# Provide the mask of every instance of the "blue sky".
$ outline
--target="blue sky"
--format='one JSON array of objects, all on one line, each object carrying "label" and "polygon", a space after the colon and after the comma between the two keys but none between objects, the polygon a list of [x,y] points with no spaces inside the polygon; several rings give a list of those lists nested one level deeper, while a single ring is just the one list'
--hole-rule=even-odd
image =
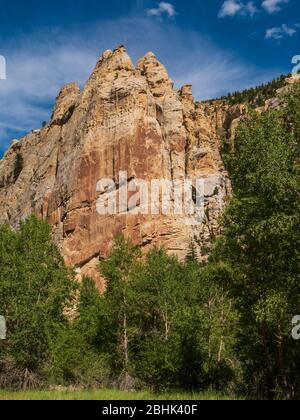
[{"label": "blue sky", "polygon": [[250,87],[292,70],[291,57],[300,54],[300,0],[172,0],[163,2],[148,0],[111,0],[107,1],[91,0],[29,0],[25,2],[0,0],[0,55],[5,57],[7,64],[7,80],[0,80],[0,157],[13,138],[19,138],[30,130],[41,126],[42,121],[49,119],[55,98],[61,86],[71,81],[76,81],[83,86],[102,51],[124,43],[134,62],[151,49],[167,67],[177,87],[185,83],[192,83],[195,97],[201,99],[216,97],[234,90]]}]

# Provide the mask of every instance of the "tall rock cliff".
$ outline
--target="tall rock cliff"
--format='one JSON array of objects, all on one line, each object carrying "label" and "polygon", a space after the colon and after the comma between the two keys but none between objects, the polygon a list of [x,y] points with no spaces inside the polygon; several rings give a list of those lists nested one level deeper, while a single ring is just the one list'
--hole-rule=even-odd
[{"label": "tall rock cliff", "polygon": [[[166,69],[157,59],[153,53],[149,53],[134,66],[124,47],[120,46],[113,51],[104,52],[82,92],[77,84],[72,83],[62,88],[57,98],[51,120],[40,130],[33,131],[19,141],[14,141],[0,163],[0,223],[7,223],[16,228],[20,220],[33,213],[49,221],[53,228],[53,235],[63,254],[67,263],[75,267],[79,275],[91,275],[102,286],[97,270],[99,258],[105,256],[115,235],[121,232],[146,249],[155,245],[164,246],[171,253],[176,253],[181,259],[185,256],[192,240],[198,245],[199,256],[205,257],[205,251],[211,242],[211,238],[219,232],[218,222],[230,184],[220,156],[220,142],[218,130],[224,123],[224,115],[218,116],[218,110],[195,103],[190,85],[176,91]],[[127,171],[128,181],[142,179],[149,182],[154,179],[181,180],[188,178],[205,179],[205,216],[201,223],[189,226],[182,214],[165,215],[141,214],[114,214],[102,215],[97,212],[97,201],[101,192],[97,187],[98,181],[105,178],[115,180],[118,187],[118,175],[119,171]]]}]

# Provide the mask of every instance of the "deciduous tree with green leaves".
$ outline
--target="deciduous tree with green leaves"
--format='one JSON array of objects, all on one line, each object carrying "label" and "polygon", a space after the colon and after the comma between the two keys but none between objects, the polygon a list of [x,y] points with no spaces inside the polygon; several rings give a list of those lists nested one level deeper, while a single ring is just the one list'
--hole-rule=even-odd
[{"label": "deciduous tree with green leaves", "polygon": [[65,265],[63,259],[51,238],[51,229],[48,223],[39,220],[33,216],[20,224],[20,228],[14,231],[7,226],[0,226],[0,312],[7,319],[7,340],[1,344],[1,360],[3,364],[8,358],[11,364],[24,371],[24,378],[19,380],[26,386],[26,378],[29,372],[41,374],[49,361],[49,353],[50,343],[55,337],[61,327],[67,323],[65,311],[70,303],[75,286],[73,274]]},{"label": "deciduous tree with green leaves", "polygon": [[242,123],[237,132],[235,151],[226,156],[226,162],[232,179],[234,195],[227,209],[224,219],[225,233],[216,246],[210,264],[221,263],[227,267],[226,271],[227,285],[239,314],[240,326],[236,347],[237,354],[243,365],[244,383],[248,385],[247,391],[266,396],[292,397],[299,392],[300,378],[299,371],[300,347],[291,337],[291,319],[299,312],[300,298],[300,201],[299,138],[300,89],[297,85],[284,100],[283,106],[278,110],[271,110],[262,114],[254,112]]},{"label": "deciduous tree with green leaves", "polygon": [[141,255],[139,248],[133,245],[130,241],[125,239],[123,235],[116,236],[114,244],[108,257],[100,262],[100,271],[106,281],[107,290],[105,296],[109,316],[112,321],[112,339],[115,346],[114,351],[114,366],[121,371],[122,385],[126,390],[130,386],[131,363],[131,342],[137,333],[136,322],[136,317],[138,313],[136,306],[137,298],[135,292],[134,283],[135,275],[139,267],[139,259]]}]

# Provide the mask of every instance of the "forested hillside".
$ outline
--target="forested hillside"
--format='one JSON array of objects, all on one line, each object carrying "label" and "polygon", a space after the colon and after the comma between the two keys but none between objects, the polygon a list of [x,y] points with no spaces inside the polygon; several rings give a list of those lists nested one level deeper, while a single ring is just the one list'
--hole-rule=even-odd
[{"label": "forested hillside", "polygon": [[291,74],[287,75],[282,75],[274,79],[270,82],[263,84],[241,91],[236,91],[228,94],[217,99],[206,101],[208,102],[212,102],[216,100],[224,101],[230,105],[245,104],[251,107],[251,108],[255,108],[264,106],[265,102],[270,99],[276,97],[278,90],[286,86],[287,82],[286,83],[287,78],[291,77]]},{"label": "forested hillside", "polygon": [[231,93],[226,97],[222,97],[221,99],[229,100],[228,101],[230,105],[241,104],[243,103],[248,104],[253,107],[263,106],[266,100],[270,99],[276,96],[276,91],[286,85],[286,80],[287,76],[283,75],[265,84],[260,85],[254,88],[247,89],[243,91],[239,91]]}]

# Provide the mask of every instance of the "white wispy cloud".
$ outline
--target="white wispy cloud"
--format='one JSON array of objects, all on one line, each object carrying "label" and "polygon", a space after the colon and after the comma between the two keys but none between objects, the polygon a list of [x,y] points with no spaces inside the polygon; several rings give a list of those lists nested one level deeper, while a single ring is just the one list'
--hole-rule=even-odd
[{"label": "white wispy cloud", "polygon": [[280,11],[283,5],[287,3],[289,3],[290,0],[264,0],[262,4],[262,6],[268,13],[272,14]]},{"label": "white wispy cloud", "polygon": [[225,0],[219,12],[219,18],[238,16],[239,15],[244,16],[248,16],[252,17],[263,10],[270,14],[273,14],[277,12],[281,11],[283,5],[289,3],[291,0],[264,0],[261,5],[259,9],[253,1],[244,2],[240,0]]},{"label": "white wispy cloud", "polygon": [[87,26],[82,25],[62,30],[39,30],[26,37],[15,38],[8,44],[0,43],[0,50],[7,60],[7,80],[0,80],[0,154],[13,138],[17,138],[33,129],[40,127],[42,122],[49,119],[56,96],[62,85],[75,80],[82,86],[90,74],[101,52],[109,48],[113,48],[121,43],[125,44],[134,62],[149,51],[153,51],[168,69],[177,88],[186,83],[193,83],[193,93],[198,100],[217,96],[267,81],[283,69],[260,69],[223,50],[200,34],[179,27],[166,22],[163,26],[156,19],[138,18],[126,18],[115,21],[109,21]]},{"label": "white wispy cloud", "polygon": [[7,64],[7,80],[0,80],[0,152],[12,138],[17,138],[34,129],[40,127],[42,122],[49,119],[51,113],[51,109],[60,86],[70,81],[75,80],[81,83],[87,78],[95,63],[95,55],[84,43],[80,46],[80,40],[73,37],[68,41],[65,34],[51,34],[47,31],[42,33],[37,33],[31,36],[12,40],[9,44],[1,46],[1,51],[5,52]]},{"label": "white wispy cloud", "polygon": [[156,17],[160,19],[164,16],[168,17],[169,18],[175,17],[177,14],[176,10],[174,5],[168,2],[159,2],[156,8],[147,9],[146,12],[148,16],[151,16]]},{"label": "white wispy cloud", "polygon": [[228,17],[232,17],[237,15],[254,17],[253,16],[257,13],[258,13],[258,9],[252,0],[246,3],[244,3],[238,0],[225,0],[219,12],[219,17],[221,18]]},{"label": "white wispy cloud", "polygon": [[289,26],[285,24],[282,24],[282,25],[278,27],[274,27],[267,29],[265,36],[265,39],[270,40],[272,39],[277,41],[287,37],[291,37],[295,35],[299,29],[299,25],[295,25]]}]

